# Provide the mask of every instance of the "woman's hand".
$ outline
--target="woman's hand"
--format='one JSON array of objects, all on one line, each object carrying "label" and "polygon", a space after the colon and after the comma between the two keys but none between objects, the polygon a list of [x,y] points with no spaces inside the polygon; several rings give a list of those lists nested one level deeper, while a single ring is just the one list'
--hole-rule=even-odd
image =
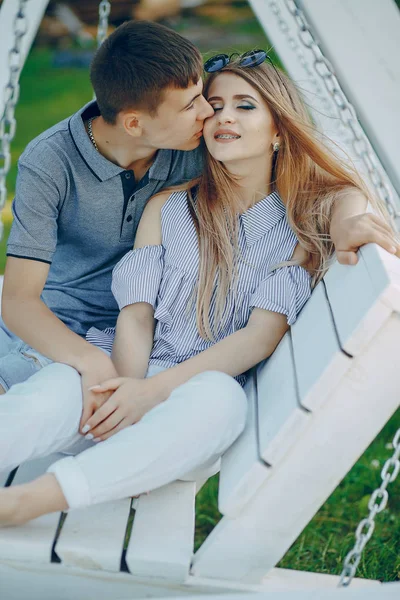
[{"label": "woman's hand", "polygon": [[353,265],[357,264],[358,260],[357,253],[360,247],[368,243],[375,243],[391,253],[400,256],[400,252],[399,243],[389,225],[381,218],[371,213],[364,213],[345,218],[339,219],[331,227],[331,236],[335,249],[338,262],[342,264]]},{"label": "woman's hand", "polygon": [[101,384],[92,387],[91,391],[96,394],[101,394],[112,391],[110,398],[90,417],[82,431],[88,439],[95,439],[95,441],[103,441],[124,428],[137,422],[150,410],[162,401],[154,384],[150,379],[136,379],[124,377],[119,377],[105,381]]},{"label": "woman's hand", "polygon": [[87,362],[81,372],[81,379],[83,406],[79,428],[79,432],[83,433],[83,428],[89,419],[112,395],[112,391],[105,390],[103,393],[95,393],[91,391],[92,387],[96,386],[106,378],[111,379],[119,376],[111,359],[100,351],[91,358],[89,362]]}]

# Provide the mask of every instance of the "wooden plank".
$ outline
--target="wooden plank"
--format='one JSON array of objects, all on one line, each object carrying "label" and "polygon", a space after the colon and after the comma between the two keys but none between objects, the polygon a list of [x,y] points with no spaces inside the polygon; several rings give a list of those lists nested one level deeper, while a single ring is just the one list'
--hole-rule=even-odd
[{"label": "wooden plank", "polygon": [[[390,278],[386,276],[384,270],[376,279],[372,279],[368,269],[364,250],[361,250],[357,266],[347,266],[335,263],[328,272],[324,279],[326,285],[327,295],[331,306],[341,345],[344,349],[352,355],[356,355],[362,352],[394,309],[388,303],[383,301],[390,285]],[[371,255],[377,252],[376,246],[372,245],[368,251],[370,261]]]},{"label": "wooden plank", "polygon": [[178,481],[140,496],[136,511],[131,537],[126,557],[126,562],[130,572],[137,576],[143,577],[160,578],[173,581],[185,581],[188,575],[193,552],[194,539],[196,482],[188,482]]},{"label": "wooden plank", "polygon": [[[339,80],[350,100],[354,104],[361,122],[398,192],[400,191],[400,149],[393,131],[400,131],[400,115],[398,109],[398,98],[400,94],[400,66],[397,58],[399,50],[398,39],[400,28],[400,13],[393,0],[382,0],[378,3],[374,0],[335,0],[335,2],[322,2],[318,0],[303,0],[302,5],[316,33],[325,54],[333,64]],[[371,84],[379,93],[379,103],[371,92]],[[370,44],[373,37],[375,44]],[[338,35],[341,41],[338,45]]]},{"label": "wooden plank", "polygon": [[257,439],[258,438],[256,413],[257,409],[256,399],[255,378],[253,373],[246,383],[245,389],[248,400],[248,412],[244,431],[222,457],[219,481],[219,487],[218,502],[219,510],[222,514],[234,517],[241,511],[244,506],[270,474],[270,469],[260,461],[259,457]]},{"label": "wooden plank", "polygon": [[311,411],[317,410],[322,404],[334,387],[336,387],[351,365],[351,359],[342,352],[339,345],[323,284],[321,281],[314,290],[310,299],[302,311],[300,316],[291,329],[295,367],[297,376],[300,400],[302,406]]},{"label": "wooden plank", "polygon": [[265,575],[282,557],[320,507],[399,406],[398,377],[400,366],[400,316],[393,313],[361,355],[354,360],[351,368],[321,408],[310,415],[307,429],[278,466],[272,468],[272,473],[236,519],[223,517],[194,557],[192,572],[194,576],[224,578],[249,583],[259,583]]},{"label": "wooden plank", "polygon": [[[53,513],[33,520],[23,526],[3,529],[0,529],[0,560],[18,560],[22,562],[30,562],[45,563],[51,561],[51,552],[60,517],[60,513]],[[47,457],[28,462],[20,466],[12,483],[13,486],[31,481],[44,473],[50,464],[62,456],[61,454],[54,454]]]},{"label": "wooden plank", "polygon": [[115,502],[95,505],[88,508],[69,511],[55,548],[55,552],[65,566],[75,566],[91,570],[102,570],[114,572],[119,572],[127,524],[130,511],[131,499],[125,499]]},{"label": "wooden plank", "polygon": [[260,455],[264,461],[273,466],[279,463],[284,456],[297,441],[308,424],[308,416],[298,403],[294,364],[292,356],[290,333],[287,333],[273,354],[266,363],[261,364],[257,371],[258,429]]}]

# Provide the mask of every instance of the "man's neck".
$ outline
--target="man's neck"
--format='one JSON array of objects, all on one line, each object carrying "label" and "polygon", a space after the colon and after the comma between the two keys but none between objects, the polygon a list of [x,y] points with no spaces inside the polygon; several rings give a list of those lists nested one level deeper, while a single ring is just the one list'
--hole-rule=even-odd
[{"label": "man's neck", "polygon": [[103,118],[100,116],[92,120],[92,132],[99,152],[108,160],[127,170],[134,170],[136,180],[140,180],[154,161],[157,151],[134,141],[122,128],[106,123]]}]

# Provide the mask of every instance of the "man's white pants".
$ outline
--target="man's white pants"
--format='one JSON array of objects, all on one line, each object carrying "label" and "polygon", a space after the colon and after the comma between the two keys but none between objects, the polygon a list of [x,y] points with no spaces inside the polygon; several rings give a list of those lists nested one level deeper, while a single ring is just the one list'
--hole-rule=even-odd
[{"label": "man's white pants", "polygon": [[[0,471],[9,471],[25,461],[59,452],[75,454],[57,461],[48,469],[57,477],[70,509],[141,494],[178,479],[197,479],[191,473],[201,468],[212,467],[243,430],[246,418],[247,400],[243,389],[233,378],[223,373],[210,371],[198,375],[174,390],[168,399],[150,411],[136,424],[122,430],[102,443],[87,442],[78,432],[82,409],[81,378],[74,369],[64,364],[54,363],[47,366],[23,383],[14,386],[0,398]],[[148,375],[152,375],[164,369],[151,366]]]}]

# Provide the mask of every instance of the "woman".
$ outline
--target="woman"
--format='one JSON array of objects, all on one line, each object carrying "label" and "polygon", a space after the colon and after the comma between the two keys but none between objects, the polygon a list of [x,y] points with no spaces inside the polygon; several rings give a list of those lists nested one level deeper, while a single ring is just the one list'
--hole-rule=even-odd
[{"label": "woman", "polygon": [[[312,286],[325,272],[333,249],[328,233],[332,205],[337,198],[356,193],[375,204],[356,173],[341,164],[324,145],[315,130],[293,84],[267,61],[265,51],[252,51],[231,62],[228,57],[215,57],[205,64],[211,73],[204,92],[215,113],[204,125],[204,139],[208,150],[204,175],[192,190],[160,194],[149,201],[139,226],[134,250],[127,254],[113,270],[113,291],[121,310],[114,338],[113,332],[88,331],[88,339],[106,348],[113,344],[112,358],[121,377],[95,387],[99,393],[115,391],[82,428],[90,448],[54,463],[46,474],[34,482],[0,491],[0,523],[17,524],[45,513],[136,495],[181,478],[197,478],[200,469],[218,469],[218,459],[243,430],[246,416],[246,398],[242,387],[248,370],[271,354],[310,296]],[[76,441],[82,405],[71,407],[69,442]]]}]

